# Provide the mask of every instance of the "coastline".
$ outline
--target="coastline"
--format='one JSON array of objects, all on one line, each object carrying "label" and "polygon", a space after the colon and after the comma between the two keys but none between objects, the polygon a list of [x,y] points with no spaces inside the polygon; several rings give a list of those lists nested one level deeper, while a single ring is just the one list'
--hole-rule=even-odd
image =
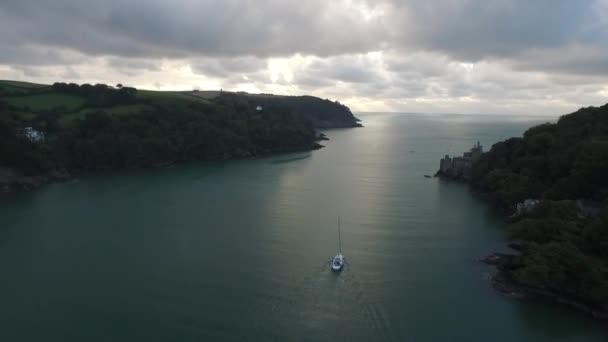
[{"label": "coastline", "polygon": [[[542,300],[555,305],[560,305],[585,314],[594,319],[604,322],[608,322],[608,311],[600,310],[594,308],[587,303],[552,290],[528,286],[517,282],[511,276],[509,272],[517,267],[517,258],[523,249],[522,245],[511,241],[507,244],[515,253],[500,253],[496,252],[479,259],[480,262],[495,267],[496,272],[491,278],[491,285],[496,291],[513,299],[522,300]],[[486,203],[501,211],[505,219],[509,217],[510,207],[496,198],[490,193],[486,193],[475,188],[471,182],[461,177],[455,177],[445,174],[440,170],[433,176],[447,181],[463,183],[468,185],[469,189]]]},{"label": "coastline", "polygon": [[[30,176],[24,174],[12,168],[0,166],[0,199],[19,193],[34,191],[48,184],[66,182],[75,179],[78,174],[85,174],[91,171],[84,171],[76,173],[70,172],[66,170],[55,170],[47,174]],[[319,133],[313,142],[307,146],[303,146],[295,148],[259,151],[254,154],[247,152],[237,152],[230,154],[225,154],[220,157],[208,161],[217,161],[238,160],[278,154],[311,151],[318,150],[324,148],[319,142],[330,140],[325,134]],[[168,167],[178,164],[191,161],[193,160],[175,160],[141,168],[146,169],[150,169]],[[347,128],[351,128],[364,127],[360,125]]]},{"label": "coastline", "polygon": [[29,176],[21,174],[21,173],[13,169],[5,167],[0,167],[0,196],[6,196],[22,192],[26,192],[35,190],[43,186],[51,183],[68,181],[74,178],[71,174],[64,170],[57,170],[44,175]]},{"label": "coastline", "polygon": [[531,300],[536,299],[563,306],[583,313],[593,318],[604,322],[608,322],[608,311],[604,311],[595,309],[588,304],[576,299],[550,290],[527,286],[517,282],[510,276],[508,272],[513,266],[517,255],[513,254],[497,253],[493,253],[479,260],[482,263],[496,267],[496,273],[491,277],[492,287],[500,293],[514,299],[523,300]]}]

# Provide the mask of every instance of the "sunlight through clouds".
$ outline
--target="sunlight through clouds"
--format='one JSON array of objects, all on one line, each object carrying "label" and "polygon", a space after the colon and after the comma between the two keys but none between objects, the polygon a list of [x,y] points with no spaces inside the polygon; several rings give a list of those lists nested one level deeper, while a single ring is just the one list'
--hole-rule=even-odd
[{"label": "sunlight through clouds", "polygon": [[297,95],[307,94],[341,101],[356,111],[412,111],[480,113],[543,113],[570,112],[584,105],[600,105],[606,102],[608,69],[608,0],[562,1],[558,7],[552,0],[483,0],[432,2],[417,0],[259,1],[234,0],[176,1],[110,0],[102,2],[59,0],[48,2],[21,0],[0,3],[0,41],[4,43],[0,55],[0,78],[49,83],[57,81],[84,83],[123,83],[142,88],[170,90],[217,89]]}]

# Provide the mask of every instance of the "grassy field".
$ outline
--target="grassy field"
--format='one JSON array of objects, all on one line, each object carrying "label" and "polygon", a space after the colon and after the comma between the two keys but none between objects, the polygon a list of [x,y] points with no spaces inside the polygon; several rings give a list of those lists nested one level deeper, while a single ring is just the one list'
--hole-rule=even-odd
[{"label": "grassy field", "polygon": [[210,100],[220,95],[222,93],[219,91],[183,91],[185,92],[181,92],[181,93],[186,95],[204,99],[206,100]]},{"label": "grassy field", "polygon": [[[57,90],[49,85],[7,80],[0,80],[0,101],[7,103],[12,109],[12,111],[24,119],[29,120],[35,118],[38,114],[51,111],[60,114],[59,121],[63,124],[67,124],[90,113],[101,111],[111,115],[126,115],[147,110],[166,109],[176,109],[185,108],[194,103],[212,104],[214,99],[220,95],[222,91],[171,91],[137,90],[135,102],[128,105],[101,106],[93,106],[86,96],[66,94]],[[240,95],[257,98],[281,97],[268,94],[258,94],[236,93]]]},{"label": "grassy field", "polygon": [[26,82],[7,80],[0,80],[0,87],[6,86],[9,87],[27,89],[44,88],[49,87],[49,85]]},{"label": "grassy field", "polygon": [[46,85],[15,81],[0,80],[0,98],[4,95],[10,94],[10,96],[26,95],[27,94],[44,92],[48,87],[50,91],[50,87]]},{"label": "grassy field", "polygon": [[25,82],[14,81],[0,80],[0,89],[15,90],[25,90],[42,89],[50,87],[46,84],[42,84]]},{"label": "grassy field", "polygon": [[[147,110],[154,110],[156,107],[146,104],[132,104],[130,105],[126,105],[103,108],[104,112],[108,114],[115,115],[127,115],[132,113],[136,113]],[[60,121],[62,124],[66,124],[76,119],[80,119],[85,117],[88,113],[94,113],[101,110],[100,108],[87,107],[77,111],[66,113],[62,115]]]},{"label": "grassy field", "polygon": [[86,100],[85,98],[71,95],[57,94],[52,92],[34,95],[20,96],[15,96],[2,98],[2,100],[13,106],[20,108],[28,107],[32,111],[39,111],[50,110],[54,108],[63,108],[60,110],[69,111],[76,110],[85,104]]},{"label": "grassy field", "polygon": [[165,103],[178,102],[209,102],[208,98],[192,96],[190,92],[163,91],[139,90],[137,95],[138,99],[146,100],[150,100],[155,102],[158,101]]},{"label": "grassy field", "polygon": [[50,110],[61,113],[60,122],[64,124],[85,116],[86,114],[102,110],[110,115],[125,115],[161,107],[170,108],[183,107],[195,102],[208,103],[220,92],[200,92],[200,96],[196,96],[189,92],[163,91],[137,90],[136,103],[127,105],[119,105],[107,107],[99,107],[89,106],[86,96],[71,95],[59,93],[48,85],[14,81],[0,80],[0,101],[4,102],[13,107],[13,112],[25,119],[30,120],[40,113]]},{"label": "grassy field", "polygon": [[[192,103],[211,103],[213,99],[219,96],[222,92],[213,90],[205,91],[171,91],[137,90],[137,103],[132,105],[124,106],[97,108],[87,106],[87,98],[79,96],[62,94],[58,93],[49,85],[15,81],[0,80],[0,100],[14,106],[14,111],[19,113],[26,117],[31,117],[40,112],[55,110],[62,106],[63,115],[62,121],[66,122],[91,112],[103,109],[107,113],[121,115],[157,107],[167,107],[172,108],[186,106]],[[246,94],[250,96],[267,96],[261,95]]]}]

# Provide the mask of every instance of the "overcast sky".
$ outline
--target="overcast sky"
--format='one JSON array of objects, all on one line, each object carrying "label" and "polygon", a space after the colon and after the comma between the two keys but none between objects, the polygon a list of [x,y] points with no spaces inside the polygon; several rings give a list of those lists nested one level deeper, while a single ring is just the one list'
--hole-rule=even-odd
[{"label": "overcast sky", "polygon": [[36,82],[121,83],[142,88],[167,90],[220,89],[297,95],[309,94],[341,101],[356,111],[383,111],[457,113],[563,114],[584,106],[608,103],[608,0],[195,0],[51,0],[0,0],[0,79],[16,79]]}]

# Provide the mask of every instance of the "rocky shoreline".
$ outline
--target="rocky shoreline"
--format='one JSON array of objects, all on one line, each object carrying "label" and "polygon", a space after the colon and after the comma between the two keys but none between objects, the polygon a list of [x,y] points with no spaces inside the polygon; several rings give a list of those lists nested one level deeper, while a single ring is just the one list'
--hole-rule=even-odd
[{"label": "rocky shoreline", "polygon": [[608,311],[604,311],[596,309],[591,306],[576,299],[555,292],[550,290],[526,286],[518,283],[509,275],[509,271],[517,267],[516,262],[517,254],[494,253],[480,259],[480,262],[489,265],[495,266],[497,271],[491,278],[493,288],[499,292],[511,298],[522,300],[528,300],[532,299],[543,300],[555,304],[562,305],[586,314],[595,319],[608,322]]},{"label": "rocky shoreline", "polygon": [[[14,169],[0,166],[0,198],[22,192],[28,192],[38,189],[47,184],[68,181],[74,178],[72,174],[65,170],[55,170],[47,174],[31,176],[25,175]],[[256,155],[249,152],[239,151],[232,154],[226,154],[216,160],[220,161],[235,160],[241,159],[254,158],[282,153],[301,152],[318,150],[325,147],[318,142],[323,141],[330,140],[325,134],[320,133],[315,140],[309,146],[305,147],[288,149],[259,151]],[[171,161],[150,166],[152,168],[159,168],[172,166],[180,162]]]},{"label": "rocky shoreline", "polygon": [[13,169],[4,167],[0,167],[0,196],[5,195],[10,195],[15,193],[31,191],[39,188],[47,184],[55,182],[63,182],[72,179],[72,175],[64,170],[57,170],[44,175],[30,176],[24,175]]},{"label": "rocky shoreline", "polygon": [[[492,287],[500,293],[514,299],[523,300],[538,300],[567,307],[585,314],[593,318],[608,323],[608,311],[578,299],[550,289],[527,286],[516,281],[512,275],[514,270],[524,266],[518,257],[520,252],[524,252],[525,245],[518,243],[512,242],[508,244],[514,253],[494,253],[478,260],[481,262],[496,267],[496,272],[491,279]],[[445,180],[468,184],[473,194],[500,211],[507,217],[513,213],[514,208],[492,194],[481,191],[472,184],[470,177],[466,177],[468,168],[472,166],[472,157],[471,164],[467,164],[469,156],[466,152],[463,157],[452,159],[447,156],[440,162],[440,168],[434,176]],[[460,164],[455,164],[454,160],[465,160]]]}]

